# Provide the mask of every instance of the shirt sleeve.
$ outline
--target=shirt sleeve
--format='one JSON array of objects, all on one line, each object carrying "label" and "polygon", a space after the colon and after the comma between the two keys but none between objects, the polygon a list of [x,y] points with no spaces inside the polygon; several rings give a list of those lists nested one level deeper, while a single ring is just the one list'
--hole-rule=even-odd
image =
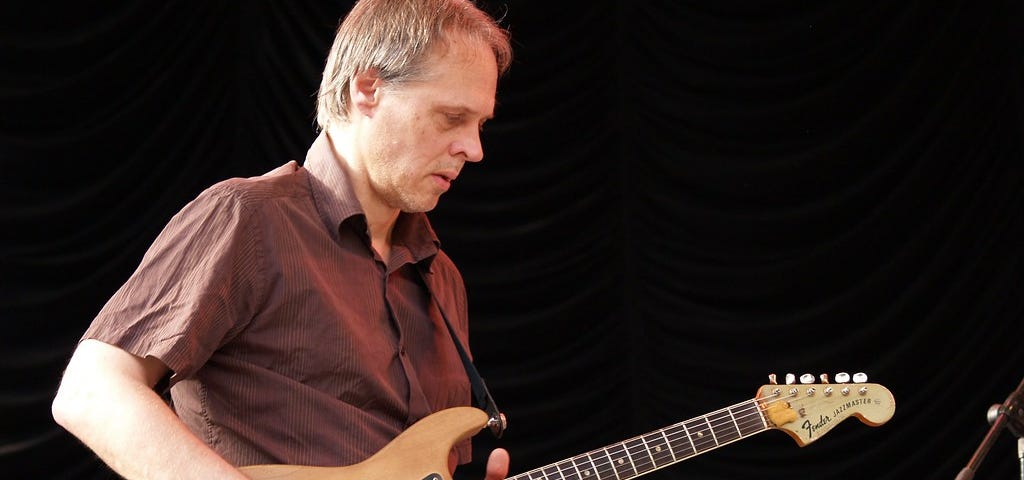
[{"label": "shirt sleeve", "polygon": [[209,359],[212,353],[243,328],[254,315],[262,299],[262,276],[257,233],[259,226],[248,208],[227,182],[209,188],[174,216],[145,254],[138,268],[101,310],[82,338],[106,342],[141,357],[153,356],[164,362],[172,371],[171,384],[190,376]]}]

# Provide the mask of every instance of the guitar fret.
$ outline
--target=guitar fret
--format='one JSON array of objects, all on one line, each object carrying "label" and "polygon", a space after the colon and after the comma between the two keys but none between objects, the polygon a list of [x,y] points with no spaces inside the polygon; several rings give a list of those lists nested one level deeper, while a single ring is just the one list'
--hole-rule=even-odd
[{"label": "guitar fret", "polygon": [[625,442],[622,443],[625,453],[631,467],[634,473],[634,476],[639,476],[641,473],[637,466],[637,464],[634,459],[631,453],[629,448],[629,444]]},{"label": "guitar fret", "polygon": [[546,480],[544,473],[538,470],[536,471],[532,471],[525,474],[527,480]]},{"label": "guitar fret", "polygon": [[557,467],[561,475],[561,478],[565,480],[581,480],[575,466],[574,462],[570,459],[558,463]]},{"label": "guitar fret", "polygon": [[627,453],[630,458],[637,476],[641,475],[653,469],[653,467],[649,465],[650,463],[649,456],[645,455],[646,450],[641,439],[635,438],[624,442]]},{"label": "guitar fret", "polygon": [[657,463],[654,457],[653,452],[654,449],[649,445],[645,437],[641,436],[640,439],[643,445],[644,450],[651,462],[651,470],[657,469]]},{"label": "guitar fret", "polygon": [[637,473],[633,464],[632,460],[625,449],[624,444],[620,443],[608,448],[609,456],[611,457],[616,474],[616,478],[620,480],[634,477]]},{"label": "guitar fret", "polygon": [[728,412],[733,425],[735,427],[737,434],[741,437],[742,437],[742,433],[740,432],[740,428],[738,422],[737,424],[736,418],[731,408],[726,411]]},{"label": "guitar fret", "polygon": [[709,427],[704,417],[700,417],[683,423],[689,433],[689,437],[693,445],[695,454],[699,454],[716,447],[716,443],[709,429]]},{"label": "guitar fret", "polygon": [[671,464],[677,461],[675,453],[666,434],[666,429],[662,429],[658,431],[661,435],[667,448],[666,448],[671,456]]},{"label": "guitar fret", "polygon": [[739,431],[734,425],[729,410],[712,413],[705,417],[711,427],[718,446],[726,444],[739,439],[741,437]]},{"label": "guitar fret", "polygon": [[571,463],[575,473],[577,479],[581,479],[582,480],[584,478],[575,459],[573,459]]},{"label": "guitar fret", "polygon": [[[683,434],[688,443],[689,448],[689,452],[682,455],[685,458],[697,454],[697,450],[689,430],[684,423],[679,424],[679,428],[682,428]],[[682,452],[683,450],[677,448],[676,452]]]},{"label": "guitar fret", "polygon": [[714,441],[716,447],[720,445],[717,436],[711,423],[708,414],[702,417],[709,430]]},{"label": "guitar fret", "polygon": [[609,458],[603,450],[596,450],[586,454],[587,457],[592,468],[592,475],[586,478],[595,478],[599,480],[612,480],[615,476],[615,472],[611,465]]},{"label": "guitar fret", "polygon": [[[614,461],[611,456],[607,448],[602,449],[602,450],[608,460],[607,466],[610,468],[611,472],[617,480],[620,478],[615,468]],[[604,469],[601,470],[604,471]]]},{"label": "guitar fret", "polygon": [[698,439],[694,442],[698,444],[698,452],[702,453],[707,450],[717,447],[717,443],[711,430],[708,422],[706,416],[703,416],[698,419],[693,426],[697,432]]},{"label": "guitar fret", "polygon": [[648,434],[643,437],[649,453],[656,468],[660,468],[666,465],[671,464],[674,458],[670,448],[667,444],[663,433],[661,430]]},{"label": "guitar fret", "polygon": [[589,453],[587,453],[574,458],[574,465],[581,479],[599,478],[596,474],[596,470]]}]

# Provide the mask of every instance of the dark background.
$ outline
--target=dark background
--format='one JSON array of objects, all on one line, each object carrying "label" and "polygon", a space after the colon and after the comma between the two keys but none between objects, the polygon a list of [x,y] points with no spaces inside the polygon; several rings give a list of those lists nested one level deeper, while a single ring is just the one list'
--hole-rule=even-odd
[{"label": "dark background", "polygon": [[[1024,376],[1022,309],[1024,158],[1022,1],[631,1],[549,2],[513,0],[486,4],[512,31],[517,60],[499,88],[498,117],[485,128],[486,160],[469,166],[432,216],[445,247],[464,272],[471,300],[472,344],[480,369],[511,422],[505,439],[477,436],[480,457],[495,443],[510,449],[517,473],[752,398],[768,374],[864,372],[896,396],[896,416],[876,429],[851,419],[803,450],[779,430],[762,434],[652,474],[649,478],[954,478],[987,432],[986,409],[1006,399]],[[214,1],[92,3],[7,2],[0,9],[0,283],[3,346],[0,352],[0,469],[7,478],[107,478],[105,467],[49,417],[49,403],[69,354],[92,317],[130,273],[165,222],[200,190],[225,177],[257,175],[304,154],[314,135],[313,100],[324,58],[348,1]],[[1018,478],[1015,438],[1004,432],[975,478]]]}]

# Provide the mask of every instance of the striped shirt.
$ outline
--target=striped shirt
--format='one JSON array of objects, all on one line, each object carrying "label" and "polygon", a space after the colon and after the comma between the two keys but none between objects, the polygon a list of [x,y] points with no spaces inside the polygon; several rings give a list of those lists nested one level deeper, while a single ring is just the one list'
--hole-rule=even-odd
[{"label": "striped shirt", "polygon": [[[371,250],[364,215],[325,133],[311,145],[303,168],[291,164],[260,177],[227,180],[210,187],[176,215],[151,246],[136,271],[105,305],[83,337],[100,340],[142,357],[154,356],[171,368],[171,395],[176,413],[200,438],[235,465],[278,463],[328,466],[354,464],[370,456],[415,421],[438,409],[470,403],[470,386],[438,308],[423,285],[427,281],[464,344],[468,344],[467,307],[463,280],[451,260],[443,253],[425,214],[401,214],[395,227],[390,258],[386,265]],[[471,460],[468,440],[458,447],[460,464]]]}]

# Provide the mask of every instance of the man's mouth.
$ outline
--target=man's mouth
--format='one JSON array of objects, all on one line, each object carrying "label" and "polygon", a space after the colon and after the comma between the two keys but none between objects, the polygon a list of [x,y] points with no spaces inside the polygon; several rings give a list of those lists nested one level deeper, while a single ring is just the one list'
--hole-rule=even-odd
[{"label": "man's mouth", "polygon": [[443,191],[447,191],[451,186],[451,184],[454,178],[443,173],[436,173],[432,175],[439,187],[441,187]]},{"label": "man's mouth", "polygon": [[435,172],[432,175],[435,179],[438,184],[443,190],[443,191],[447,191],[458,175],[458,170],[444,170]]}]

